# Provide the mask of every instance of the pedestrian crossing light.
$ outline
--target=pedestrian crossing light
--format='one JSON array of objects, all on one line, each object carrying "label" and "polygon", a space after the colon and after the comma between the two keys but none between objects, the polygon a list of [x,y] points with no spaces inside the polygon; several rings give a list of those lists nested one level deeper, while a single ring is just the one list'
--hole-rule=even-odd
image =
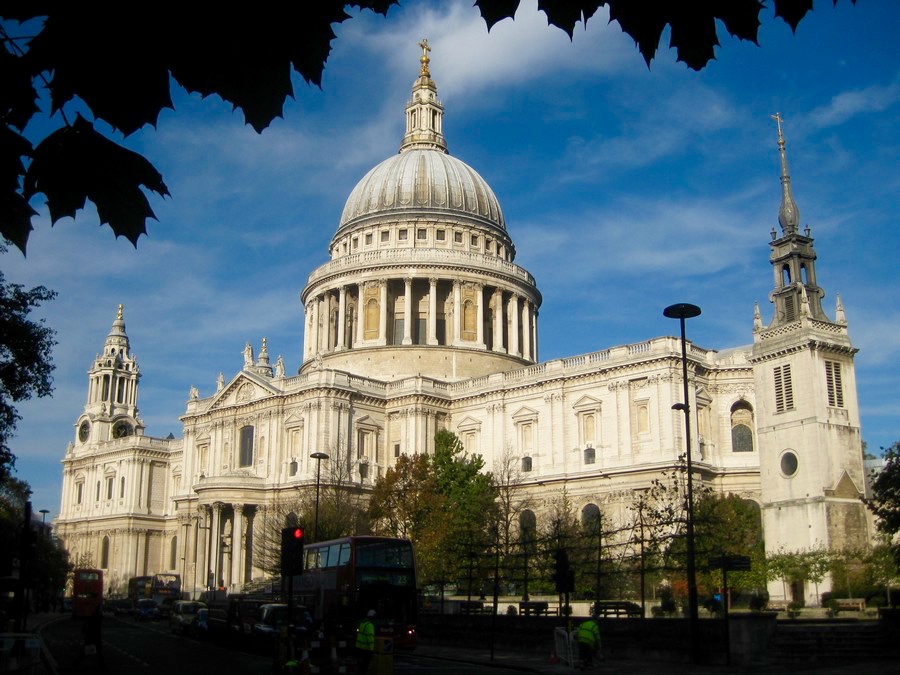
[{"label": "pedestrian crossing light", "polygon": [[302,527],[295,526],[282,529],[281,546],[281,568],[282,576],[293,576],[303,574],[303,563],[304,531]]}]

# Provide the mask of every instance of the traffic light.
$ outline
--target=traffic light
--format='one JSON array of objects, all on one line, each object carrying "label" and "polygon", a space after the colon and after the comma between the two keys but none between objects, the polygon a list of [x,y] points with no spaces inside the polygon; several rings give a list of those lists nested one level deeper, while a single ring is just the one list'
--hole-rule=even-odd
[{"label": "traffic light", "polygon": [[302,527],[295,526],[282,529],[281,538],[281,570],[282,576],[293,576],[303,574],[303,563],[304,531]]}]

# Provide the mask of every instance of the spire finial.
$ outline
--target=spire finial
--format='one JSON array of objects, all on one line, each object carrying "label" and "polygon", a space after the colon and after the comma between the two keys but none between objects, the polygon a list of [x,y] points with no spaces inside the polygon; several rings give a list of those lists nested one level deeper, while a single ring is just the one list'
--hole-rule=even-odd
[{"label": "spire finial", "polygon": [[116,320],[123,320],[123,304],[119,304],[117,310],[117,315]]},{"label": "spire finial", "polygon": [[430,61],[428,54],[431,50],[427,38],[423,38],[418,44],[422,49],[422,55],[420,59],[421,65],[420,76],[430,76],[430,73],[428,65]]},{"label": "spire finial", "polygon": [[778,218],[783,234],[790,234],[797,233],[800,219],[799,210],[794,200],[791,189],[791,184],[785,147],[785,141],[782,126],[783,119],[778,111],[770,117],[775,120],[777,125],[779,151],[781,167],[782,199]]}]

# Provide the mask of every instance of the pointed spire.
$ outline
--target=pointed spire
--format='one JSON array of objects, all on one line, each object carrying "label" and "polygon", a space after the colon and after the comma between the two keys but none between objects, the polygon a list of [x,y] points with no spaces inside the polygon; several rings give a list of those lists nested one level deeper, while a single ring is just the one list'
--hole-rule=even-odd
[{"label": "pointed spire", "polygon": [[835,322],[842,325],[846,325],[847,324],[845,312],[840,295],[841,294],[837,294],[836,301]]},{"label": "pointed spire", "polygon": [[781,168],[782,199],[778,219],[784,235],[798,233],[800,219],[799,210],[794,200],[791,189],[791,182],[789,173],[782,127],[782,118],[778,112],[770,117],[777,122],[778,142]]},{"label": "pointed spire", "polygon": [[754,303],[754,308],[753,325],[754,331],[761,330],[763,327],[760,309],[759,308],[758,302]]},{"label": "pointed spire", "polygon": [[443,106],[438,99],[436,85],[431,78],[429,66],[430,60],[428,54],[431,50],[426,38],[419,43],[423,55],[419,58],[421,65],[419,75],[413,84],[412,96],[406,107],[406,132],[400,146],[401,153],[414,149],[427,149],[447,152],[447,147],[442,131]]},{"label": "pointed spire", "polygon": [[104,353],[108,355],[111,354],[119,354],[124,348],[124,353],[128,354],[129,343],[125,328],[125,324],[123,316],[123,305],[119,304],[117,308],[117,314],[106,339]]},{"label": "pointed spire", "polygon": [[259,367],[269,367],[269,357],[267,347],[267,338],[263,336],[262,340],[261,349],[257,361],[256,365]]}]

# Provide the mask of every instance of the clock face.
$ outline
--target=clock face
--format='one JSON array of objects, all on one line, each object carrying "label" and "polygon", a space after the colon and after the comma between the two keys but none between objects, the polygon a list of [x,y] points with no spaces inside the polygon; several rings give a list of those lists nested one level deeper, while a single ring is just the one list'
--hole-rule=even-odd
[{"label": "clock face", "polygon": [[124,422],[117,422],[113,429],[113,438],[121,438],[129,436],[132,434],[132,428],[128,423]]},{"label": "clock face", "polygon": [[78,437],[80,442],[84,442],[88,439],[90,431],[90,423],[87,421],[83,421],[80,426],[78,432]]}]

